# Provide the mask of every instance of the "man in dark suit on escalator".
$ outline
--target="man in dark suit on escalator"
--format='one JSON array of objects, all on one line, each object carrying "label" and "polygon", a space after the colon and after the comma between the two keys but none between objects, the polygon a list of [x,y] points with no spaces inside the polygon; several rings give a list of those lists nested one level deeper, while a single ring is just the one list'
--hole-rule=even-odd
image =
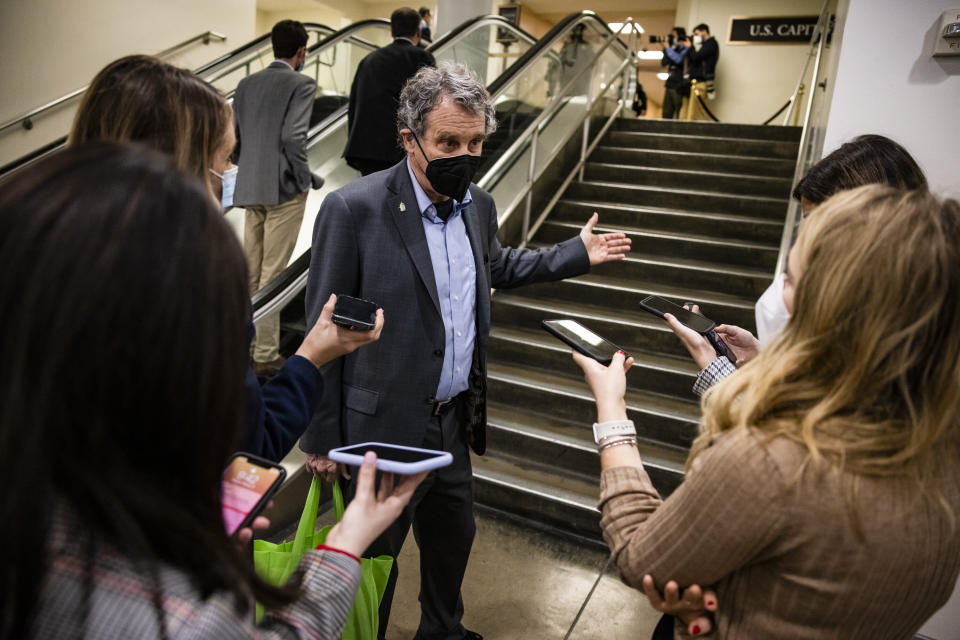
[{"label": "man in dark suit on escalator", "polygon": [[414,9],[405,7],[394,11],[391,17],[391,31],[394,42],[366,56],[358,66],[350,92],[348,111],[348,140],[344,153],[348,165],[366,175],[392,167],[405,157],[396,135],[396,114],[401,88],[423,66],[435,66],[435,59],[431,53],[419,47],[421,15]]}]

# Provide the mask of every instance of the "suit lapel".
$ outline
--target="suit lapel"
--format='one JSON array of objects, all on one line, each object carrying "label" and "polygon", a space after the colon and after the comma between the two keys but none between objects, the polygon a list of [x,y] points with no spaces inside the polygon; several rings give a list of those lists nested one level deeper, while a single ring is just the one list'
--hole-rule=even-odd
[{"label": "suit lapel", "polygon": [[477,202],[475,200],[464,208],[461,213],[473,254],[477,276],[476,293],[476,316],[479,328],[489,325],[489,312],[490,298],[489,283],[486,266],[483,261],[483,257],[485,245]]},{"label": "suit lapel", "polygon": [[407,251],[420,277],[430,296],[438,315],[442,315],[431,258],[416,197],[411,184],[405,160],[394,167],[388,186],[391,192],[387,200],[388,216],[392,218],[398,229]]}]

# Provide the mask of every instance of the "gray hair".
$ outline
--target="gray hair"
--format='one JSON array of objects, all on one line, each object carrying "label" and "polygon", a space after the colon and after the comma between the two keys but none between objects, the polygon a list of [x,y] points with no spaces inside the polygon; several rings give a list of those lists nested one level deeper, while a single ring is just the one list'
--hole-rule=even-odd
[{"label": "gray hair", "polygon": [[400,96],[397,118],[398,131],[409,127],[419,138],[424,135],[426,124],[426,117],[445,97],[449,97],[470,114],[485,116],[485,132],[488,136],[497,130],[495,110],[485,87],[476,74],[463,64],[443,61],[438,67],[423,67],[406,82]]}]

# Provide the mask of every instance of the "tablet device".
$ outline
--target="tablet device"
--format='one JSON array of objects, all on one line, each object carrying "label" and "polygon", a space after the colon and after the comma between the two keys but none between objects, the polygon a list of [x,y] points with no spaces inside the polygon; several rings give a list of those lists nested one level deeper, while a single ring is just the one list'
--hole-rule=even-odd
[{"label": "tablet device", "polygon": [[332,317],[332,323],[345,328],[364,331],[369,331],[375,329],[377,305],[370,301],[345,295],[338,295]]},{"label": "tablet device", "polygon": [[446,466],[452,463],[452,454],[443,451],[402,446],[376,442],[370,442],[361,444],[337,448],[329,451],[327,456],[333,461],[353,466],[361,466],[366,451],[373,451],[377,456],[376,468],[380,470],[405,475],[427,471]]},{"label": "tablet device", "polygon": [[622,349],[613,343],[603,338],[576,321],[569,319],[553,319],[542,321],[543,328],[582,354],[592,358],[604,365],[609,365],[614,355]]}]

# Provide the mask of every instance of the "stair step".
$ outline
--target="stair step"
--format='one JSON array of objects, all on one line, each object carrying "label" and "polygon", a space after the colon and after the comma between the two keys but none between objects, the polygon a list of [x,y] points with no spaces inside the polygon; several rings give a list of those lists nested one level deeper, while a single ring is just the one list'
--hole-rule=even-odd
[{"label": "stair step", "polygon": [[[558,419],[589,425],[596,420],[596,411],[593,397],[585,381],[566,377],[542,370],[491,362],[488,367],[488,396],[492,401],[507,406],[518,407],[553,416]],[[640,438],[677,447],[689,447],[696,434],[699,417],[699,405],[695,402],[646,391],[628,390],[626,397],[627,414],[635,423]]]},{"label": "stair step", "polygon": [[599,213],[601,223],[607,227],[635,226],[658,231],[694,233],[732,240],[740,240],[774,244],[779,245],[784,222],[747,216],[699,212],[647,206],[618,204],[596,201],[566,198],[558,201],[550,216],[551,220],[561,222],[583,223],[595,212]]},{"label": "stair step", "polygon": [[703,289],[673,287],[659,282],[643,282],[593,274],[589,274],[560,281],[534,284],[523,288],[523,294],[529,298],[546,298],[593,306],[598,314],[604,314],[611,310],[623,310],[641,317],[645,316],[657,321],[655,317],[640,309],[639,302],[648,295],[660,296],[679,304],[689,300],[701,306],[703,314],[720,324],[733,324],[754,332],[755,319],[754,312],[754,300]]},{"label": "stair step", "polygon": [[719,154],[757,156],[795,161],[798,154],[798,143],[785,141],[772,141],[746,138],[647,132],[615,130],[611,129],[603,139],[602,145],[611,146]]},{"label": "stair step", "polygon": [[[631,239],[631,254],[646,257],[680,257],[684,259],[706,261],[737,268],[747,268],[772,274],[775,268],[779,249],[776,245],[716,238],[708,235],[650,230],[638,227],[623,226],[616,228],[598,225],[595,229],[598,233],[620,231]],[[581,225],[574,223],[547,221],[540,228],[534,237],[535,243],[554,244],[567,239],[579,232]]]},{"label": "stair step", "polygon": [[493,327],[515,328],[520,329],[540,326],[542,320],[567,317],[575,319],[616,344],[633,345],[639,351],[689,359],[689,355],[680,341],[664,322],[638,309],[626,309],[615,306],[600,307],[582,304],[577,301],[533,297],[506,293],[497,291],[492,300]]},{"label": "stair step", "polygon": [[[572,360],[570,347],[537,326],[528,329],[496,327],[491,330],[488,353],[489,361],[509,365],[535,367],[555,372],[577,380],[582,378],[581,370]],[[628,382],[635,383],[629,388],[640,391],[644,389],[657,393],[690,399],[690,391],[699,370],[689,357],[665,356],[646,352],[631,344],[617,344],[636,359]]]},{"label": "stair step", "polygon": [[[547,467],[557,474],[572,473],[589,482],[599,482],[600,466],[599,456],[590,425],[568,423],[552,417],[491,403],[488,408],[488,449],[499,457],[529,459],[536,464]],[[637,445],[647,470],[661,495],[669,495],[682,479],[688,452],[684,449],[640,440]]]},{"label": "stair step", "polygon": [[619,163],[592,161],[586,164],[585,175],[586,180],[601,182],[621,182],[637,186],[644,185],[656,187],[687,189],[692,188],[709,192],[763,196],[785,200],[789,198],[792,184],[789,178],[762,176],[751,176],[717,170],[709,171]]},{"label": "stair step", "polygon": [[[766,270],[730,266],[712,262],[674,257],[651,257],[632,251],[622,260],[591,267],[591,273],[595,275],[642,281],[657,282],[671,286],[703,289],[745,298],[756,299],[763,293],[772,281],[771,273]],[[539,248],[549,246],[541,243],[529,243],[529,248]]]},{"label": "stair step", "polygon": [[706,122],[702,121],[686,121],[671,119],[644,119],[622,118],[617,120],[614,126],[620,131],[638,131],[720,137],[738,137],[765,140],[787,141],[799,143],[802,132],[802,127],[796,127],[773,125],[756,125]]},{"label": "stair step", "polygon": [[597,505],[599,498],[599,485],[582,479],[554,474],[546,474],[537,466],[489,454],[473,457],[474,500],[479,504],[508,512],[512,515],[533,520],[542,525],[552,527],[596,540],[602,537],[599,526],[600,514]]},{"label": "stair step", "polygon": [[613,204],[639,205],[711,213],[743,215],[776,221],[783,225],[788,203],[786,198],[772,198],[760,196],[745,196],[719,192],[627,184],[620,182],[585,180],[571,183],[564,194],[565,198],[584,200],[596,200]]},{"label": "stair step", "polygon": [[792,179],[795,167],[795,161],[791,159],[775,159],[763,157],[707,153],[703,153],[598,145],[590,157],[591,161],[621,164],[668,167],[673,169],[715,171],[745,175],[774,177]]}]

